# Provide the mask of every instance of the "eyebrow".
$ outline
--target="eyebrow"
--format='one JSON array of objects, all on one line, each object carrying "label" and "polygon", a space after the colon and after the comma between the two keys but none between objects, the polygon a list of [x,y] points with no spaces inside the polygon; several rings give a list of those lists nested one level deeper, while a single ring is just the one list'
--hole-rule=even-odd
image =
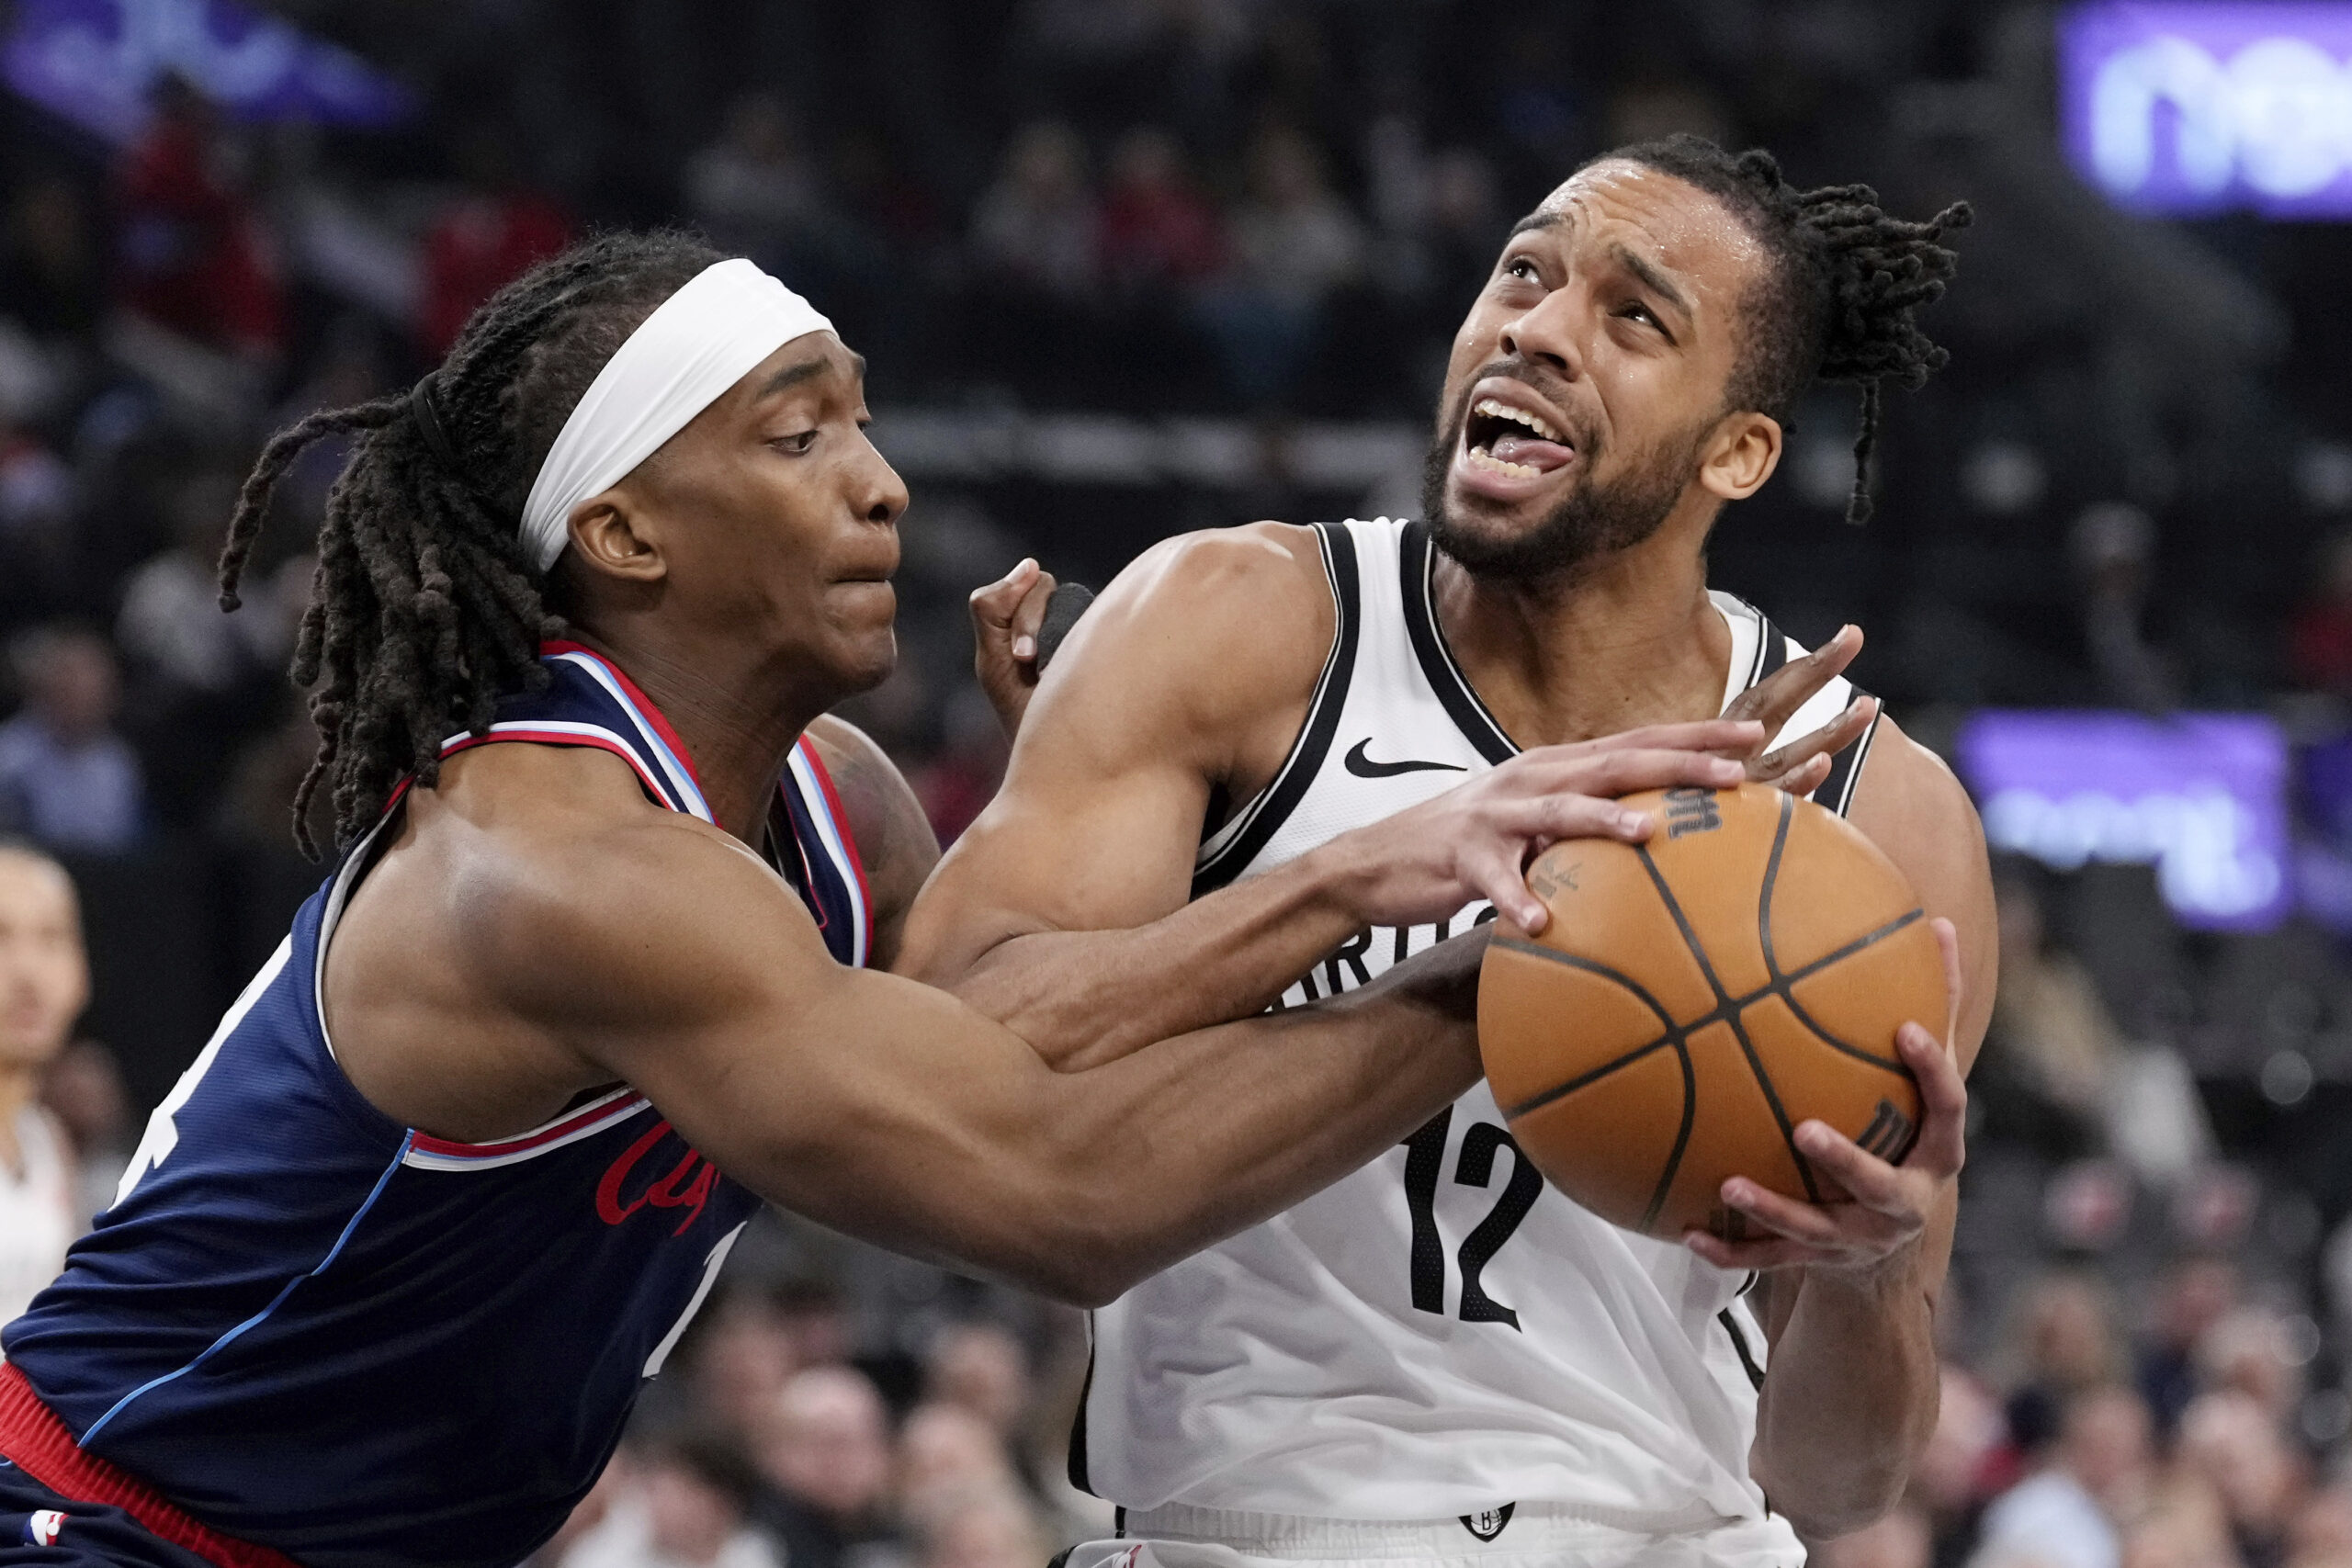
[{"label": "eyebrow", "polygon": [[[761,398],[769,397],[826,372],[833,365],[830,357],[821,355],[783,367],[766,381],[757,395]],[[853,375],[861,381],[866,374],[867,362],[864,355],[849,351]]]},{"label": "eyebrow", "polygon": [[1564,221],[1565,214],[1557,210],[1546,211],[1539,209],[1520,220],[1512,228],[1507,239],[1514,239],[1525,233],[1557,226]]},{"label": "eyebrow", "polygon": [[1654,263],[1621,243],[1611,245],[1609,254],[1612,258],[1687,320],[1694,318],[1695,312],[1690,300]]}]

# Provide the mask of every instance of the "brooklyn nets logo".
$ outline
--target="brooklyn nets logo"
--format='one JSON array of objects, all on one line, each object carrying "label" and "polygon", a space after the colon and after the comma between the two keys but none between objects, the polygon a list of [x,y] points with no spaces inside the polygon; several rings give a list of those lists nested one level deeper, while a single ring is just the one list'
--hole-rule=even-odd
[{"label": "brooklyn nets logo", "polygon": [[1459,1520],[1466,1530],[1482,1542],[1490,1542],[1497,1539],[1509,1523],[1517,1505],[1511,1502],[1498,1508],[1459,1516]]}]

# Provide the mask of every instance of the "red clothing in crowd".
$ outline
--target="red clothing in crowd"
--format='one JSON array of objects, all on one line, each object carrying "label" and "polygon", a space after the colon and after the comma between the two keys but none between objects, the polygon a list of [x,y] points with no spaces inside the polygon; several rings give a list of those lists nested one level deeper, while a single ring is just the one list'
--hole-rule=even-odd
[{"label": "red clothing in crowd", "polygon": [[1224,265],[1226,247],[1220,217],[1216,208],[1198,193],[1179,184],[1122,182],[1114,184],[1102,207],[1100,243],[1102,260],[1114,277],[1128,281],[1198,282],[1216,274]]},{"label": "red clothing in crowd", "polygon": [[572,228],[567,213],[550,198],[525,191],[462,197],[441,214],[426,238],[424,254],[425,281],[420,327],[425,348],[436,358],[447,353],[472,311],[503,286],[536,264],[564,250],[571,243]]},{"label": "red clothing in crowd", "polygon": [[117,171],[119,299],[125,307],[187,337],[229,351],[274,355],[283,345],[286,329],[283,296],[258,219],[243,197],[218,178],[211,166],[211,137],[198,117],[165,113],[129,149]]}]

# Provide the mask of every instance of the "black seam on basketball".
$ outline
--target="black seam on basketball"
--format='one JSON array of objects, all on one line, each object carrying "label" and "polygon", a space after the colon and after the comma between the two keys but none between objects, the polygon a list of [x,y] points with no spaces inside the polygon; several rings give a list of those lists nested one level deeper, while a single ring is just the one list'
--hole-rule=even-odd
[{"label": "black seam on basketball", "polygon": [[1241,830],[1195,869],[1190,894],[1195,899],[1227,885],[1261,851],[1295,811],[1320,770],[1337,731],[1351,685],[1361,626],[1359,577],[1352,533],[1335,538],[1334,525],[1317,524],[1316,533],[1334,604],[1336,622],[1334,640],[1297,742],[1272,784],[1260,796]]},{"label": "black seam on basketball", "polygon": [[1793,995],[1792,984],[1865,949],[1925,918],[1923,909],[1917,908],[1835,952],[1784,976],[1777,975],[1769,993],[1779,996],[1795,1019],[1824,1043],[1847,1055],[1917,1084],[1916,1077],[1902,1061],[1883,1057],[1845,1041],[1829,1032],[1810,1015]]},{"label": "black seam on basketball", "polygon": [[1764,1371],[1756,1361],[1744,1335],[1738,1327],[1731,1311],[1728,1307],[1718,1313],[1718,1319],[1728,1334],[1738,1359],[1753,1388],[1760,1393],[1765,1380]]},{"label": "black seam on basketball", "polygon": [[[1816,1203],[1823,1201],[1809,1163],[1795,1144],[1792,1126],[1768,1072],[1739,1017],[1727,1020],[1779,1127],[1809,1200]],[[1779,980],[1771,940],[1770,910],[1780,866],[1793,818],[1794,798],[1784,793],[1781,794],[1774,837],[1761,881],[1758,916],[1758,934],[1769,984]]]},{"label": "black seam on basketball", "polygon": [[1679,1044],[1688,1032],[1678,1028],[1667,1010],[1634,979],[1607,965],[1516,938],[1497,937],[1492,944],[1601,976],[1626,988],[1657,1016],[1664,1032],[1595,1068],[1502,1111],[1508,1121],[1551,1103],[1668,1044]]},{"label": "black seam on basketball", "polygon": [[1403,607],[1409,640],[1430,686],[1454,724],[1488,761],[1498,765],[1520,752],[1463,674],[1444,639],[1436,617],[1431,585],[1435,551],[1425,525],[1415,521],[1404,528],[1399,558]]},{"label": "black seam on basketball", "polygon": [[1673,1044],[1682,1077],[1682,1112],[1676,1140],[1638,1228],[1645,1235],[1649,1232],[1670,1192],[1688,1145],[1695,1122],[1695,1072],[1691,1063],[1686,1035],[1674,1039]]}]

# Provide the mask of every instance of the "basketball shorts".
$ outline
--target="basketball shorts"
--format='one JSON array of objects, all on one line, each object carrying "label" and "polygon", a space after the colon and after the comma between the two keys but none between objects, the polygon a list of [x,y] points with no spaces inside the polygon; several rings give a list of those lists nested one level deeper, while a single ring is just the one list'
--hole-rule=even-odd
[{"label": "basketball shorts", "polygon": [[1125,1514],[1120,1539],[1082,1543],[1069,1552],[1062,1568],[1291,1568],[1308,1562],[1319,1568],[1800,1568],[1805,1555],[1784,1523],[1776,1519],[1732,1520],[1702,1531],[1660,1535],[1641,1533],[1593,1523],[1563,1507],[1521,1504],[1498,1513],[1434,1521],[1365,1521],[1314,1519],[1170,1506]]},{"label": "basketball shorts", "polygon": [[110,1506],[67,1500],[5,1459],[0,1459],[0,1568],[215,1568],[208,1560],[153,1534],[129,1513]]}]

